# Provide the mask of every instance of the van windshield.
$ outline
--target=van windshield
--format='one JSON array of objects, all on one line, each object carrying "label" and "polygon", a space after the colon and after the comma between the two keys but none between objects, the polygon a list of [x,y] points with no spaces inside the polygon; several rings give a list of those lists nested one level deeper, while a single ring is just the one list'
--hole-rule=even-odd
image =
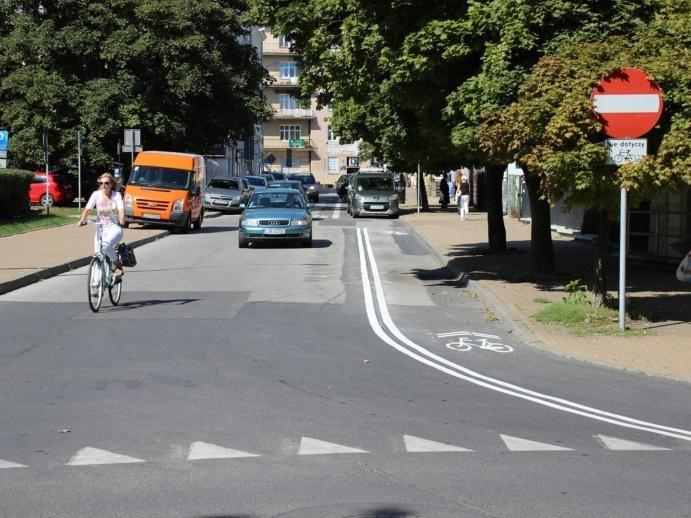
[{"label": "van windshield", "polygon": [[192,186],[194,182],[194,172],[177,169],[148,166],[135,166],[133,171],[129,178],[128,185],[137,185],[145,187],[151,187],[181,190],[189,190]]},{"label": "van windshield", "polygon": [[376,177],[362,177],[358,178],[357,182],[357,186],[359,191],[366,190],[364,191],[375,190],[389,191],[394,189],[392,177]]}]

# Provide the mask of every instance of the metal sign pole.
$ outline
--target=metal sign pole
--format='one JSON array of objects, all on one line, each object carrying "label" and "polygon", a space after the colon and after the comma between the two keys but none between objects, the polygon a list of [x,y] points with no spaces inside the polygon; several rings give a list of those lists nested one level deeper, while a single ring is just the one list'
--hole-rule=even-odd
[{"label": "metal sign pole", "polygon": [[627,189],[621,188],[620,211],[620,232],[619,255],[619,329],[625,331],[625,295],[626,279],[627,231]]},{"label": "metal sign pole", "polygon": [[135,135],[134,137],[135,132],[134,130],[130,130],[131,152],[131,165],[130,174],[131,174],[133,170],[134,157],[135,139]]},{"label": "metal sign pole", "polygon": [[49,201],[50,197],[49,184],[49,167],[48,144],[48,138],[47,133],[43,132],[43,137],[44,159],[45,167],[46,189],[46,206],[46,216],[50,215],[50,210]]},{"label": "metal sign pole", "polygon": [[420,199],[421,195],[420,188],[421,179],[420,170],[420,165],[418,162],[417,167],[417,175],[416,179],[417,193],[417,210],[418,216],[420,213]]},{"label": "metal sign pole", "polygon": [[82,134],[79,130],[77,135],[78,147],[78,208],[81,213],[81,205],[82,195],[81,191],[82,179]]}]

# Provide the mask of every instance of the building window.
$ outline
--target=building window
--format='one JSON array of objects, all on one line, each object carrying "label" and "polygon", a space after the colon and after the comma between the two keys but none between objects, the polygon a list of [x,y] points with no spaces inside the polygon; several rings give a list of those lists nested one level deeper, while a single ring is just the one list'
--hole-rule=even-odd
[{"label": "building window", "polygon": [[301,138],[301,130],[300,125],[280,125],[280,140],[287,141],[292,140],[296,140]]},{"label": "building window", "polygon": [[347,159],[347,163],[348,167],[357,167],[359,164],[359,157],[348,157]]},{"label": "building window", "polygon": [[299,101],[297,97],[291,94],[281,93],[279,96],[279,106],[281,110],[294,109],[299,108]]},{"label": "building window", "polygon": [[336,138],[333,131],[332,126],[329,125],[327,131],[327,139],[328,141],[332,141],[336,140]]},{"label": "building window", "polygon": [[328,160],[328,170],[330,173],[337,172],[338,170],[338,157],[329,157]]},{"label": "building window", "polygon": [[290,47],[293,42],[285,36],[281,35],[278,39],[280,49],[281,48],[290,48]]},{"label": "building window", "polygon": [[279,66],[280,68],[280,78],[283,79],[298,78],[298,69],[297,62],[293,61],[288,61],[286,62],[280,62]]}]

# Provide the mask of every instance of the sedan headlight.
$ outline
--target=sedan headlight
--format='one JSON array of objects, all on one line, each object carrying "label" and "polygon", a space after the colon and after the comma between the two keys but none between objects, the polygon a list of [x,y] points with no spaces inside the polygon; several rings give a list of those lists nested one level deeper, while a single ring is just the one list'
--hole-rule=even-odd
[{"label": "sedan headlight", "polygon": [[363,195],[359,194],[355,194],[355,199],[357,200],[361,200],[363,199]]},{"label": "sedan headlight", "polygon": [[185,201],[184,197],[183,199],[179,199],[174,202],[172,210],[175,211],[182,211],[184,206]]},{"label": "sedan headlight", "polygon": [[390,202],[391,201],[397,201],[399,197],[398,194],[394,194],[389,197]]},{"label": "sedan headlight", "polygon": [[132,207],[133,203],[133,198],[131,194],[125,194],[124,201],[124,206],[130,208]]},{"label": "sedan headlight", "polygon": [[309,223],[310,222],[306,219],[299,219],[295,220],[291,220],[291,225],[300,226],[308,225]]},{"label": "sedan headlight", "polygon": [[311,184],[308,188],[308,190],[313,191],[316,189],[316,186],[312,185]]},{"label": "sedan headlight", "polygon": [[204,199],[205,202],[210,203],[211,203],[211,196],[209,194],[205,194]]},{"label": "sedan headlight", "polygon": [[245,219],[241,221],[240,225],[244,227],[254,227],[259,226],[259,220],[257,219]]}]

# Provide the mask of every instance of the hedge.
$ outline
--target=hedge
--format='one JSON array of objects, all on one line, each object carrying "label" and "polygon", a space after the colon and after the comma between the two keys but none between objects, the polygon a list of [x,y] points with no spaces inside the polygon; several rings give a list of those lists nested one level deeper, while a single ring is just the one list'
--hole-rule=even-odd
[{"label": "hedge", "polygon": [[29,195],[28,195],[33,173],[28,171],[16,169],[0,169],[0,219],[7,219],[26,214],[30,211]]}]

